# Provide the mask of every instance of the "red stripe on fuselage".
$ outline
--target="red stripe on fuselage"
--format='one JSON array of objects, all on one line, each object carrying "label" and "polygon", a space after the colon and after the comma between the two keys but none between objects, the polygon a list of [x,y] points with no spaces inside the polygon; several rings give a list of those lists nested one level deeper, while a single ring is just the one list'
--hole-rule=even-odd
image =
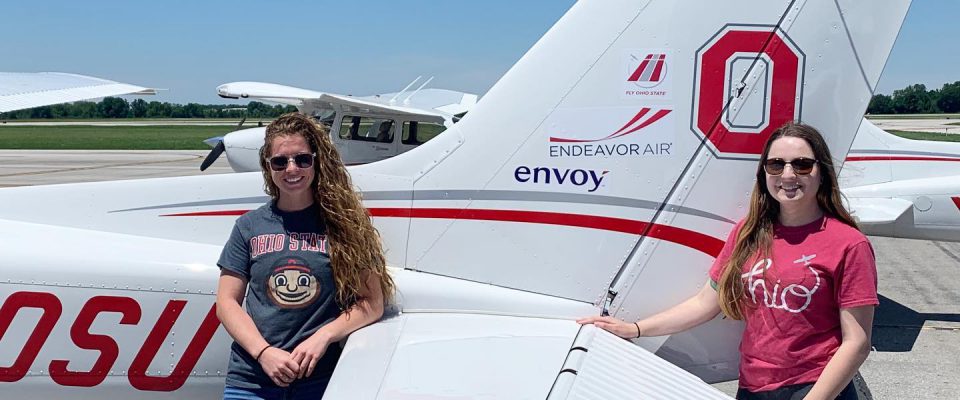
[{"label": "red stripe on fuselage", "polygon": [[[432,208],[369,208],[369,214],[374,217],[423,218],[498,221],[546,224],[587,228],[642,235],[650,223],[647,222],[610,217],[548,212],[508,210]],[[665,225],[653,224],[647,236],[676,243],[697,250],[714,257],[718,255],[723,246],[723,241],[714,237],[690,230]],[[226,210],[224,211],[215,211],[169,214],[163,216],[239,216],[250,210]]]},{"label": "red stripe on fuselage", "polygon": [[240,216],[251,210],[224,210],[222,211],[215,211],[195,212],[187,213],[165,214],[159,216],[165,217],[176,216],[174,217],[191,216]]},{"label": "red stripe on fuselage", "polygon": [[960,197],[953,197],[951,198],[956,206],[960,209]]},{"label": "red stripe on fuselage", "polygon": [[[642,234],[650,224],[646,222],[619,218],[549,212],[506,210],[474,209],[416,208],[370,208],[370,216],[381,217],[401,217],[501,221],[571,226],[619,232],[631,234]],[[697,250],[714,257],[718,255],[723,246],[722,240],[698,232],[665,225],[653,224],[647,236],[676,243]]]}]

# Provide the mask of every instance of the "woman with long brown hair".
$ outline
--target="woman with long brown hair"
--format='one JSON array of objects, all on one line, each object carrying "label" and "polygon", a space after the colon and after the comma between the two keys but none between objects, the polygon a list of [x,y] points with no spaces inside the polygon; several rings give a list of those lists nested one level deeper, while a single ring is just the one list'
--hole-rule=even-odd
[{"label": "woman with long brown hair", "polygon": [[[245,214],[238,219],[218,261],[221,271],[217,295],[217,315],[233,339],[224,394],[225,399],[280,399],[321,398],[339,357],[340,349],[335,343],[354,331],[382,317],[384,303],[393,295],[394,285],[386,270],[380,239],[325,128],[304,114],[292,113],[282,116],[267,126],[265,142],[259,153],[265,188],[272,200],[259,208]],[[246,309],[240,307],[246,298]]]},{"label": "woman with long brown hair", "polygon": [[746,326],[741,342],[739,399],[857,399],[851,380],[869,353],[874,307],[878,304],[875,261],[871,246],[843,205],[829,149],[820,133],[808,125],[790,123],[776,130],[767,141],[758,166],[748,214],[731,232],[723,249],[710,270],[710,279],[698,294],[675,307],[631,324],[608,316],[580,319],[579,323],[590,323],[625,338],[667,335],[689,329],[712,319],[721,312],[727,317],[744,321]]}]

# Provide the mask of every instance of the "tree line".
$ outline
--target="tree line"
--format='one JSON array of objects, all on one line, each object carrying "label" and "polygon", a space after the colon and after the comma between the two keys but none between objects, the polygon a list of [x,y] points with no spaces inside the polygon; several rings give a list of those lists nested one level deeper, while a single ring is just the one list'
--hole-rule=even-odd
[{"label": "tree line", "polygon": [[102,119],[127,118],[274,118],[286,113],[296,111],[296,107],[280,105],[272,106],[253,100],[246,105],[222,105],[190,103],[185,105],[155,101],[148,102],[142,99],[136,99],[129,103],[126,99],[115,97],[106,97],[98,102],[84,101],[46,106],[4,113],[0,113],[0,119],[6,120],[29,119]]},{"label": "tree line", "polygon": [[[185,105],[139,99],[129,102],[125,99],[116,97],[107,97],[98,102],[84,101],[40,107],[4,113],[0,113],[0,119],[6,120],[29,119],[81,119],[146,118],[274,118],[285,113],[297,111],[294,106],[276,105],[272,106],[256,101],[249,102],[246,106],[238,105],[222,105],[190,103]],[[939,89],[928,90],[924,84],[916,84],[894,91],[891,95],[877,94],[872,97],[867,109],[869,114],[960,113],[960,81],[945,84]]]},{"label": "tree line", "polygon": [[934,113],[955,113],[960,112],[960,81],[944,84],[941,89],[928,90],[924,84],[915,84],[895,91],[890,95],[878,94],[873,96],[867,109],[867,114],[901,114]]}]

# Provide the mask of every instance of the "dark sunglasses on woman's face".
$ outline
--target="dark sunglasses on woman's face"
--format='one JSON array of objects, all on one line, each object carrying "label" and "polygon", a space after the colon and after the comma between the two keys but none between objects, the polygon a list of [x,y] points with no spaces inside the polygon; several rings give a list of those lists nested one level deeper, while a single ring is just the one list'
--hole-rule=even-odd
[{"label": "dark sunglasses on woman's face", "polygon": [[810,174],[818,161],[814,159],[802,157],[787,161],[781,158],[772,158],[765,160],[763,166],[766,173],[775,176],[781,175],[784,171],[786,165],[789,164],[793,170],[795,174],[800,175]]},{"label": "dark sunglasses on woman's face", "polygon": [[275,171],[281,171],[285,170],[290,162],[293,162],[296,167],[302,169],[309,168],[313,166],[315,154],[311,153],[300,153],[292,156],[278,155],[268,159],[271,169]]}]

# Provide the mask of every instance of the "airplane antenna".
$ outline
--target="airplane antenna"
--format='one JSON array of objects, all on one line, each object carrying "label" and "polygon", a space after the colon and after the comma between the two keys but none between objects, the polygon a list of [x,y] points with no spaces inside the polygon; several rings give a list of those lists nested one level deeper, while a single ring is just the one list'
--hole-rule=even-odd
[{"label": "airplane antenna", "polygon": [[404,99],[403,103],[404,105],[408,105],[410,101],[411,98],[415,95],[430,82],[431,82],[434,77],[432,76],[428,79],[415,90],[408,96]]},{"label": "airplane antenna", "polygon": [[388,102],[391,105],[395,105],[396,101],[397,98],[404,93],[417,82],[422,78],[422,74],[412,81],[405,87],[399,92],[392,97]]}]

